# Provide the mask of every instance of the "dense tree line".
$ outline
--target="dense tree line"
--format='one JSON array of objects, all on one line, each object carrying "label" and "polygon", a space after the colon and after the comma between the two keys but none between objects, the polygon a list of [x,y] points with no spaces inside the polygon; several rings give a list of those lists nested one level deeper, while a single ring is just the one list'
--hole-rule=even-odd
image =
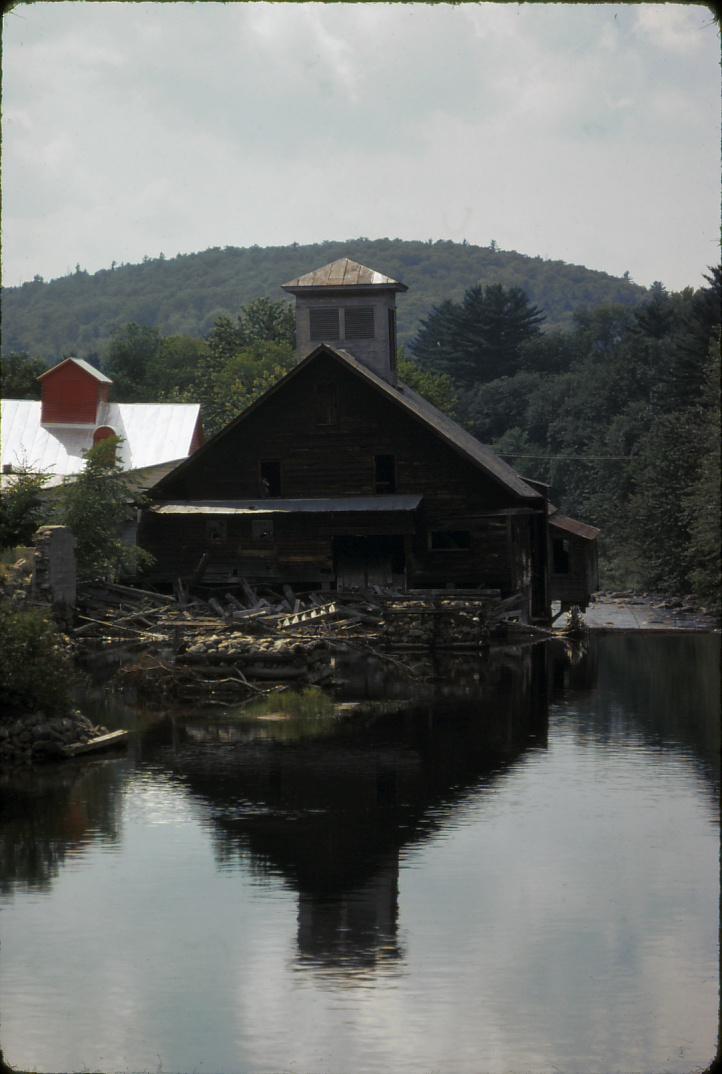
[{"label": "dense tree line", "polygon": [[[666,591],[695,592],[710,599],[718,592],[719,519],[719,385],[720,273],[715,268],[706,279],[707,286],[670,295],[659,282],[651,288],[647,300],[636,309],[616,304],[576,313],[570,332],[539,331],[538,312],[523,295],[508,307],[509,347],[501,346],[486,324],[489,294],[472,288],[461,303],[445,301],[426,318],[410,349],[423,367],[450,375],[460,390],[460,417],[479,439],[491,443],[524,474],[549,483],[551,498],[565,510],[603,528],[603,565],[606,584],[629,584]],[[498,307],[501,296],[491,294]]]},{"label": "dense tree line", "polygon": [[[602,528],[603,582],[710,596],[716,593],[719,540],[719,381],[720,273],[714,269],[702,288],[669,294],[658,282],[637,306],[613,303],[577,311],[568,330],[551,327],[538,306],[516,285],[475,285],[457,298],[444,298],[423,320],[406,353],[400,350],[400,378],[462,421],[481,440],[490,443],[523,473],[549,483],[551,499],[564,510]],[[290,369],[295,362],[293,315],[289,303],[260,297],[233,315],[219,313],[204,338],[180,334],[164,336],[158,328],[134,323],[119,326],[95,362],[114,379],[114,399],[131,401],[201,401],[206,432],[215,433]],[[37,398],[38,359],[15,353],[3,360],[4,395]]]},{"label": "dense tree line", "polygon": [[410,288],[399,303],[399,342],[408,343],[428,310],[446,298],[460,300],[470,282],[522,289],[546,313],[548,326],[569,324],[574,310],[608,303],[635,304],[643,299],[646,291],[627,280],[565,263],[467,243],[355,239],[350,241],[262,248],[225,247],[172,257],[145,258],[141,264],[115,265],[91,274],[81,268],[47,283],[40,278],[2,291],[3,353],[26,352],[51,363],[70,353],[93,361],[99,358],[116,332],[129,323],[157,330],[162,337],[188,336],[205,339],[221,314],[231,317],[254,299],[270,296],[273,300],[284,298],[281,283],[345,255],[404,281]]}]

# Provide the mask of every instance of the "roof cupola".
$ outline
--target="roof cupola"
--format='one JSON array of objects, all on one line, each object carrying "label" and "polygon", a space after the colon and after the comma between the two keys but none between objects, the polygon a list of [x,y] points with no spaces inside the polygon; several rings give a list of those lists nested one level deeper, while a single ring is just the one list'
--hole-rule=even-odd
[{"label": "roof cupola", "polygon": [[345,257],[281,285],[284,290],[295,296],[297,356],[302,359],[322,343],[345,350],[390,383],[396,384],[396,293],[406,291],[407,287],[400,282]]},{"label": "roof cupola", "polygon": [[41,425],[95,426],[101,418],[101,406],[108,403],[111,380],[84,360],[70,356],[38,377],[41,387]]}]

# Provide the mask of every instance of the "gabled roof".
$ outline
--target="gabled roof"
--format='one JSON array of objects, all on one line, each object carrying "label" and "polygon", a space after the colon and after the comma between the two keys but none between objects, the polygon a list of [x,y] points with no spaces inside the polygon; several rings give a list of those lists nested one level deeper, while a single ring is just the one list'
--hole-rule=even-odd
[{"label": "gabled roof", "polygon": [[[259,408],[267,399],[280,390],[321,354],[331,356],[413,416],[418,421],[431,430],[450,446],[512,493],[524,499],[538,504],[543,502],[544,497],[524,481],[517,472],[494,453],[492,449],[481,443],[454,421],[409,387],[400,383],[392,385],[346,351],[321,344],[235,419],[213,437],[190,458],[180,465],[173,475],[183,472],[195,459],[199,458],[232,428],[236,427]],[[162,480],[156,488],[162,487]]]},{"label": "gabled roof", "polygon": [[[2,400],[2,465],[11,465],[16,468],[28,466],[33,472],[45,472],[51,475],[50,484],[59,483],[63,477],[80,472],[84,465],[84,453],[93,446],[93,436],[96,426],[77,427],[41,425],[41,402],[34,400]],[[184,458],[189,454],[200,412],[200,404],[135,404],[107,403],[100,409],[98,425],[108,425],[124,440],[118,451],[124,470],[133,470]]]},{"label": "gabled roof", "polygon": [[57,371],[68,363],[72,363],[79,367],[100,382],[111,384],[112,380],[97,369],[84,360],[74,357],[68,357],[37,377],[36,380],[42,380],[50,374]]},{"label": "gabled roof", "polygon": [[292,293],[304,289],[326,288],[330,289],[363,288],[376,287],[401,291],[407,291],[406,285],[377,271],[366,267],[348,258],[341,258],[322,267],[305,274],[282,285],[283,289]]}]

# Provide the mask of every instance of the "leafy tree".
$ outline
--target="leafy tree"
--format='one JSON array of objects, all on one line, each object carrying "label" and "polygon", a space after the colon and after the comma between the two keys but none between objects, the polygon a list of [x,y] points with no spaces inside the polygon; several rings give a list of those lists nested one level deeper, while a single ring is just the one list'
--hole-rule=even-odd
[{"label": "leafy tree", "polygon": [[8,719],[41,710],[50,716],[64,714],[70,706],[70,691],[76,677],[71,660],[58,630],[49,617],[36,610],[27,611],[14,609],[7,601],[0,604],[0,689],[3,699],[2,718]]},{"label": "leafy tree", "polygon": [[133,572],[150,561],[149,553],[121,541],[120,532],[133,513],[133,497],[129,490],[116,454],[121,438],[111,437],[100,442],[86,453],[84,469],[78,476],[66,479],[58,492],[57,521],[69,527],[75,536],[78,574],[79,579],[88,581]]},{"label": "leafy tree", "polygon": [[28,354],[14,352],[0,358],[0,374],[2,382],[2,392],[3,398],[12,399],[40,399],[40,385],[36,379],[48,369],[44,362],[37,358],[31,358]]},{"label": "leafy tree", "polygon": [[256,342],[223,360],[211,351],[199,369],[199,378],[195,385],[196,397],[200,400],[206,432],[211,436],[240,413],[294,366],[296,360],[294,351],[288,343],[272,342]]},{"label": "leafy tree", "polygon": [[417,365],[404,357],[403,349],[398,359],[397,368],[399,379],[417,392],[439,409],[451,416],[455,416],[458,403],[458,398],[451,378],[445,374],[437,374],[420,369]]},{"label": "leafy tree", "polygon": [[287,302],[258,298],[243,307],[235,320],[225,315],[219,317],[208,337],[208,346],[214,357],[225,360],[258,343],[271,342],[295,346],[295,317],[292,306]]},{"label": "leafy tree", "polygon": [[206,341],[183,335],[175,335],[162,338],[155,356],[149,362],[146,373],[146,390],[148,401],[159,399],[171,392],[192,390],[197,381],[201,364],[207,357],[209,350]]},{"label": "leafy tree", "polygon": [[106,373],[114,380],[114,397],[123,402],[142,401],[146,395],[146,387],[150,370],[157,369],[161,344],[160,334],[157,329],[131,322],[114,334],[106,354],[104,366]]},{"label": "leafy tree", "polygon": [[27,468],[19,468],[14,471],[10,483],[0,492],[0,547],[7,548],[30,544],[36,529],[43,523],[48,508],[42,503],[41,492],[49,479],[49,475],[36,473]]}]

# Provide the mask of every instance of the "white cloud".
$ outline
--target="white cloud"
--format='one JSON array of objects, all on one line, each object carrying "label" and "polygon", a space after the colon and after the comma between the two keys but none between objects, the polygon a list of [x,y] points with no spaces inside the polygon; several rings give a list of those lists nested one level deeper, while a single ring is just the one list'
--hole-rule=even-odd
[{"label": "white cloud", "polygon": [[680,4],[657,4],[641,3],[636,10],[636,25],[638,33],[650,43],[666,51],[679,54],[690,54],[703,49],[707,38],[707,31],[713,19],[710,9],[703,6]]},{"label": "white cloud", "polygon": [[643,283],[659,278],[674,287],[697,281],[713,254],[698,236],[716,233],[718,213],[718,39],[705,8],[676,5],[511,5],[38,3],[6,14],[4,49],[4,281],[59,274],[77,261],[90,270],[155,253],[231,244],[303,242],[363,234],[498,241],[503,245],[620,272],[627,268]]}]

